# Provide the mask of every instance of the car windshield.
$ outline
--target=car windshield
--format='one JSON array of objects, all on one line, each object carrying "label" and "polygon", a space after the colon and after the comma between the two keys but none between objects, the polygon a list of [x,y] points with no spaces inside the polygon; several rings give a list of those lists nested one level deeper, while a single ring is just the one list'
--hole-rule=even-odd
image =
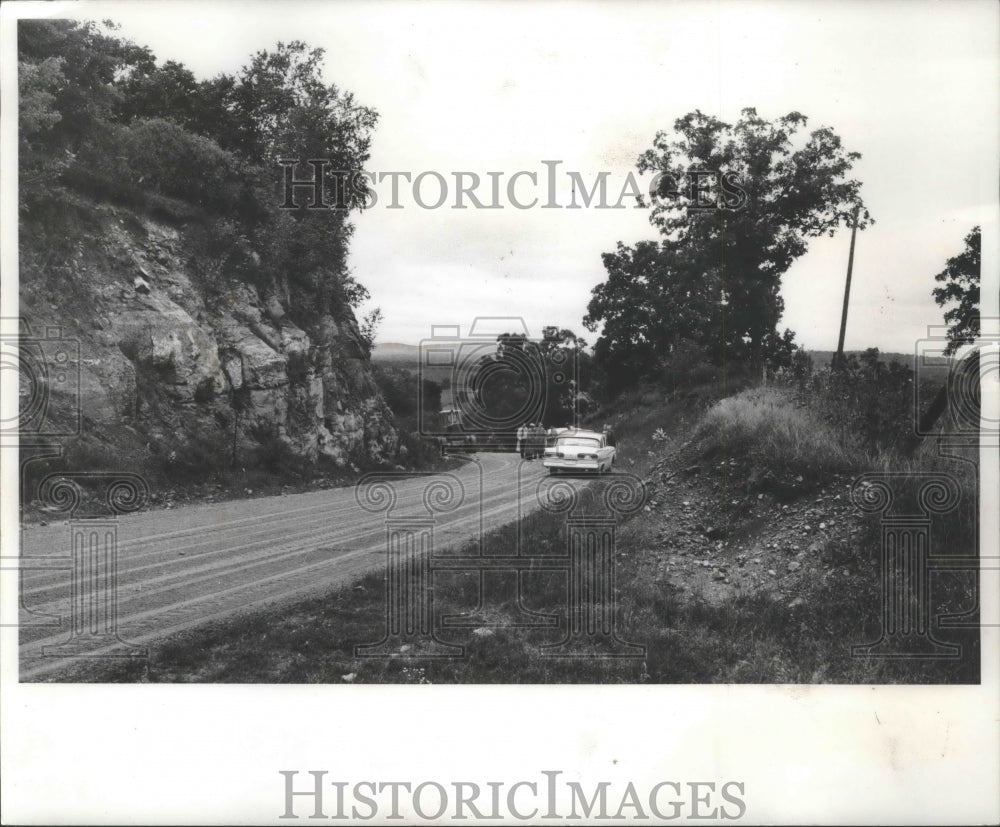
[{"label": "car windshield", "polygon": [[593,449],[599,448],[599,440],[591,438],[576,437],[560,438],[557,443],[558,447],[573,447]]}]

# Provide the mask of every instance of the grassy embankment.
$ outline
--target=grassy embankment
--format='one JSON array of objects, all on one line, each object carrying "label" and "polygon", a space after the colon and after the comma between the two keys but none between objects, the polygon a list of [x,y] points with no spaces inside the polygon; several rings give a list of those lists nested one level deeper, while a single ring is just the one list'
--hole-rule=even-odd
[{"label": "grassy embankment", "polygon": [[[355,659],[354,645],[377,641],[385,625],[385,578],[375,573],[355,584],[288,609],[255,613],[178,636],[152,651],[149,662],[118,666],[96,680],[254,682],[536,682],[959,683],[979,680],[978,631],[936,631],[937,637],[964,646],[959,660],[885,660],[851,656],[851,645],[876,640],[880,628],[879,523],[876,517],[863,518],[845,503],[852,478],[867,471],[948,473],[959,481],[964,495],[958,508],[932,522],[934,553],[975,554],[976,544],[976,468],[970,462],[938,456],[935,444],[925,444],[909,459],[892,450],[877,450],[830,421],[829,401],[796,392],[795,387],[748,387],[726,399],[715,385],[671,396],[660,390],[630,394],[602,415],[616,423],[623,447],[619,468],[647,479],[650,505],[619,526],[617,547],[618,633],[622,639],[647,646],[644,660],[542,658],[538,646],[559,641],[561,631],[495,627],[439,631],[440,639],[465,646],[465,657],[453,660],[418,659],[410,651],[388,659]],[[476,606],[478,578],[474,574],[437,572],[434,593],[436,616],[469,612]],[[565,629],[566,579],[563,573],[539,571],[524,576],[524,606],[556,614]],[[537,513],[525,519],[522,530],[534,555],[559,554],[565,547],[564,516]],[[968,610],[974,603],[972,584],[967,573],[934,577],[934,612]],[[486,553],[512,549],[516,527],[508,526],[486,537]],[[516,603],[511,593],[486,596],[498,614],[513,615]],[[901,483],[900,502],[914,497],[914,481]],[[713,544],[704,538],[708,526],[725,526]]]}]

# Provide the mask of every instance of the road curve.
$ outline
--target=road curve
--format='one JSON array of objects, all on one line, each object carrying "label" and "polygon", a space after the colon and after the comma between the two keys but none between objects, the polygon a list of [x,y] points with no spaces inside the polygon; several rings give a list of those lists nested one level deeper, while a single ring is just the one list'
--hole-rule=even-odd
[{"label": "road curve", "polygon": [[[289,602],[331,589],[385,563],[385,517],[434,516],[435,549],[460,545],[538,508],[538,492],[549,486],[541,462],[523,462],[515,454],[474,454],[453,471],[432,475],[381,474],[371,487],[352,487],[155,511],[117,517],[110,530],[116,534],[118,553],[117,590],[91,588],[76,574],[78,617],[89,617],[83,604],[97,594],[117,620],[118,637],[131,645],[144,646],[207,621],[274,604]],[[20,681],[66,679],[82,659],[69,649],[72,571],[71,526],[67,521],[21,529]],[[126,651],[113,637],[86,635],[75,640],[90,657]],[[568,479],[575,488],[586,484],[586,479]]]}]

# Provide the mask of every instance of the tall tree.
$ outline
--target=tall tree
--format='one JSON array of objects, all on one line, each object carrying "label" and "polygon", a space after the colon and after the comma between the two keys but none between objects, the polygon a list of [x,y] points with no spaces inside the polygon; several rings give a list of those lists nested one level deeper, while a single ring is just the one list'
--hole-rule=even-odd
[{"label": "tall tree", "polygon": [[[944,351],[944,355],[953,355],[965,344],[974,342],[980,335],[980,319],[981,227],[975,226],[965,238],[963,252],[947,260],[945,269],[935,276],[935,280],[944,284],[932,290],[936,302],[940,307],[957,300],[958,305],[947,310],[943,316],[950,326],[947,332],[948,343]],[[970,403],[978,409],[980,403],[979,388],[979,350],[974,348],[957,365],[954,379],[941,385],[930,405],[920,416],[918,427],[908,445],[910,453],[921,443],[918,434],[927,434],[948,408],[953,388],[959,388],[963,393],[971,391],[972,396],[961,401],[967,411]]]},{"label": "tall tree", "polygon": [[[809,239],[833,232],[850,222],[855,206],[859,207],[859,229],[873,223],[860,198],[860,182],[848,176],[859,154],[845,150],[837,134],[826,126],[804,134],[807,118],[797,111],[769,122],[747,107],[734,125],[697,111],[676,120],[672,132],[658,132],[653,146],[639,158],[639,171],[654,173],[650,221],[664,237],[659,249],[639,245],[604,256],[610,281],[595,289],[586,323],[593,330],[602,322],[613,322],[595,349],[607,355],[646,348],[653,356],[643,360],[651,371],[686,327],[698,326],[715,359],[762,363],[769,343],[781,340],[775,332],[782,313],[781,278],[794,261],[806,252]],[[632,314],[646,320],[635,329],[619,331],[616,322]],[[668,328],[650,340],[643,332],[659,326]],[[618,295],[626,303],[614,310],[610,294]]]},{"label": "tall tree", "polygon": [[589,357],[586,353],[587,342],[569,330],[547,325],[540,340],[532,340],[522,333],[503,333],[498,336],[495,351],[482,357],[471,372],[471,392],[475,394],[477,406],[485,413],[485,421],[497,423],[498,429],[512,432],[527,419],[540,421],[547,427],[571,425],[589,376]]},{"label": "tall tree", "polygon": [[594,331],[601,321],[604,325],[602,335],[596,343],[594,353],[598,363],[607,367],[606,391],[614,393],[641,377],[656,372],[675,350],[686,342],[710,344],[718,335],[721,294],[718,267],[701,271],[684,263],[684,249],[671,241],[655,242],[643,241],[631,248],[619,242],[616,252],[601,255],[609,279],[594,288],[584,325]]},{"label": "tall tree", "polygon": [[109,22],[102,24],[57,19],[53,20],[20,20],[18,27],[18,58],[27,65],[40,64],[51,58],[59,58],[60,82],[52,87],[53,107],[61,116],[46,133],[44,145],[50,152],[74,151],[89,137],[114,116],[114,109],[121,94],[121,84],[134,73],[146,73],[155,66],[155,58],[149,49],[114,36],[115,26]]},{"label": "tall tree", "polygon": [[[363,170],[377,114],[323,79],[323,52],[297,41],[255,54],[239,73],[199,82],[184,65],[169,61],[159,66],[150,50],[114,36],[114,24],[24,20],[19,23],[21,214],[40,216],[63,188],[158,211],[186,225],[186,233],[204,236],[209,243],[195,246],[206,256],[205,271],[239,278],[292,299],[300,323],[309,324],[365,300],[368,291],[353,279],[346,262],[353,227],[348,214],[366,204],[364,178],[353,189],[340,188],[339,209],[323,210],[298,209],[282,210],[284,170],[278,163],[281,158],[329,159],[328,186],[332,201],[338,193],[333,170]],[[52,215],[53,232],[58,232],[58,216]]]},{"label": "tall tree", "polygon": [[963,344],[974,342],[980,334],[980,311],[981,229],[976,225],[965,238],[963,252],[947,260],[945,269],[935,276],[935,280],[944,285],[933,289],[933,295],[936,302],[941,307],[956,301],[958,305],[950,308],[944,314],[945,321],[950,325],[947,334],[949,342],[945,350],[946,355],[954,354]]},{"label": "tall tree", "polygon": [[[284,170],[277,165],[280,159],[324,159],[330,162],[325,172],[328,198],[339,210],[308,210],[309,197],[298,198],[299,209],[284,211],[276,223],[282,243],[263,257],[272,271],[284,275],[283,292],[304,291],[312,298],[308,305],[319,316],[342,304],[356,305],[367,297],[367,291],[353,280],[347,265],[347,249],[354,228],[347,217],[350,210],[363,208],[367,194],[365,179],[356,179],[346,188],[336,171],[361,171],[369,157],[370,136],[378,117],[374,110],[357,104],[351,94],[323,81],[324,51],[295,40],[255,54],[234,80],[229,103],[236,131],[216,139],[269,172],[269,183],[277,196],[284,182]],[[303,162],[301,176],[312,174],[312,168]]]}]

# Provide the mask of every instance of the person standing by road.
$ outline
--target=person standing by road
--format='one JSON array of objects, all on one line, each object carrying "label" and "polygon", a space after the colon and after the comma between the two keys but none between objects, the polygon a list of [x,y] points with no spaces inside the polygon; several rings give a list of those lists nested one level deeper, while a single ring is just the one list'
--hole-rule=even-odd
[{"label": "person standing by road", "polygon": [[533,457],[538,458],[542,456],[544,452],[544,429],[541,422],[536,422],[532,433],[533,451]]},{"label": "person standing by road", "polygon": [[527,429],[526,424],[521,423],[516,432],[516,449],[522,459],[526,459],[526,443]]},{"label": "person standing by road", "polygon": [[606,424],[603,429],[607,445],[610,447],[617,447],[617,440],[615,432],[610,426]]}]

